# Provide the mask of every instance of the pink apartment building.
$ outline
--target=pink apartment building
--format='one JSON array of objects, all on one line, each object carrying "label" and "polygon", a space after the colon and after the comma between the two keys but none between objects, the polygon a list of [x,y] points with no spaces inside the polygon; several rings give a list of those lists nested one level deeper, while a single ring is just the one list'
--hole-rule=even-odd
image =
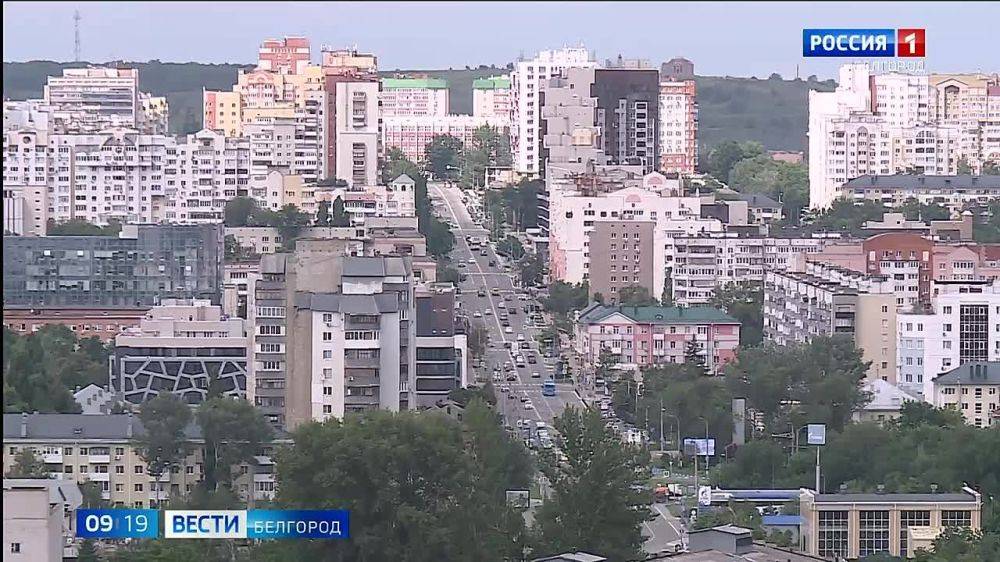
[{"label": "pink apartment building", "polygon": [[580,312],[575,328],[575,343],[577,351],[589,366],[598,364],[602,348],[619,356],[619,367],[635,371],[652,365],[685,362],[685,350],[691,340],[697,343],[710,371],[717,374],[728,363],[734,359],[739,343],[741,325],[739,321],[717,309],[709,307],[613,306],[594,304]]},{"label": "pink apartment building", "polygon": [[287,37],[282,40],[268,39],[261,44],[258,53],[258,68],[265,70],[282,74],[301,74],[310,63],[311,56],[309,39],[302,37]]}]

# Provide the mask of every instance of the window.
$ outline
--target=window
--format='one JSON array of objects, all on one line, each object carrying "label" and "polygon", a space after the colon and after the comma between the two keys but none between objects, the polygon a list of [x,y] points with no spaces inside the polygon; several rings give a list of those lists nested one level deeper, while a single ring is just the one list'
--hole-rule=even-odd
[{"label": "window", "polygon": [[323,313],[322,318],[323,322],[332,322],[332,313]]},{"label": "window", "polygon": [[118,474],[124,474],[125,470],[125,467],[123,466],[116,466],[115,469],[115,473]]},{"label": "window", "polygon": [[64,473],[68,474],[72,474],[73,472],[73,466],[71,465],[65,465],[64,468]]},{"label": "window", "polygon": [[10,552],[13,553],[20,553],[21,551],[21,544],[17,542],[12,542],[10,546]]},{"label": "window", "polygon": [[848,511],[820,511],[818,515],[818,552],[820,556],[846,556],[848,552]]},{"label": "window", "polygon": [[115,492],[123,492],[124,490],[124,484],[120,483],[116,483],[115,486]]},{"label": "window", "polygon": [[971,511],[967,510],[942,510],[941,516],[942,527],[971,527]]},{"label": "window", "polygon": [[137,483],[135,484],[134,485],[134,491],[137,492],[143,492],[143,484],[141,483]]},{"label": "window", "polygon": [[195,474],[194,473],[194,467],[189,465],[190,466],[186,466],[185,469],[186,474],[191,475]]},{"label": "window", "polygon": [[323,350],[322,353],[322,358],[325,359],[332,359],[332,350]]},{"label": "window", "polygon": [[860,511],[859,518],[860,556],[866,556],[882,552],[889,552],[889,512],[882,510],[876,511]]},{"label": "window", "polygon": [[323,405],[323,413],[326,414],[332,414],[332,405]]},{"label": "window", "polygon": [[134,468],[134,473],[137,474],[143,474],[144,472],[144,466],[142,465],[136,465]]},{"label": "window", "polygon": [[332,332],[323,332],[322,335],[322,341],[327,342],[332,341]]},{"label": "window", "polygon": [[119,447],[115,449],[115,455],[120,456],[124,455],[124,448]]}]

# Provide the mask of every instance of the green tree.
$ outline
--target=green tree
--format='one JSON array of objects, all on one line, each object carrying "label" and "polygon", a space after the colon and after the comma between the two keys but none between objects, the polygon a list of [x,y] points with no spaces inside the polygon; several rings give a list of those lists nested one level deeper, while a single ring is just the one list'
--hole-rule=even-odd
[{"label": "green tree", "polygon": [[621,288],[618,292],[618,303],[623,306],[656,306],[660,303],[651,296],[649,291],[646,287],[639,285],[629,285]]},{"label": "green tree", "polygon": [[716,178],[722,181],[728,181],[733,167],[742,160],[754,157],[763,154],[763,146],[755,142],[739,142],[731,140],[727,140],[716,145],[708,155],[708,171]]},{"label": "green tree", "polygon": [[935,540],[933,544],[933,552],[918,550],[914,559],[918,562],[991,562],[1000,559],[1000,534],[990,533],[960,528],[947,528]]},{"label": "green tree", "polygon": [[294,249],[294,243],[302,228],[308,226],[311,220],[308,214],[298,209],[298,207],[292,204],[286,204],[276,212],[265,214],[267,225],[275,228],[282,239],[282,246],[285,251],[290,251]]},{"label": "green tree", "polygon": [[508,136],[493,126],[484,125],[474,131],[471,146],[464,147],[461,158],[461,184],[465,187],[477,187],[485,185],[486,167],[510,166],[512,161]]},{"label": "green tree", "polygon": [[699,374],[708,375],[708,368],[706,362],[704,351],[700,345],[693,339],[685,342],[684,355],[684,364]]},{"label": "green tree", "polygon": [[461,280],[461,273],[456,269],[448,265],[442,260],[437,263],[436,268],[437,282],[450,282],[457,286],[458,286]]},{"label": "green tree", "polygon": [[186,437],[185,430],[191,420],[190,407],[174,394],[162,393],[141,405],[139,416],[144,430],[133,437],[133,441],[139,455],[147,466],[147,473],[157,480],[164,474],[179,470],[190,449],[190,445]]},{"label": "green tree", "polygon": [[82,507],[92,509],[97,509],[109,507],[107,501],[103,499],[101,485],[97,482],[88,480],[79,485],[81,491],[83,500]]},{"label": "green tree", "polygon": [[350,225],[350,217],[345,209],[344,202],[341,197],[338,196],[333,203],[333,210],[331,222],[331,225],[337,227],[344,227]]},{"label": "green tree", "polygon": [[255,255],[255,251],[251,248],[241,245],[234,235],[226,235],[224,239],[224,254],[226,261],[231,261],[249,259]]},{"label": "green tree", "polygon": [[661,296],[660,305],[666,307],[670,307],[674,306],[672,282],[672,269],[667,269],[665,277],[664,286]]},{"label": "green tree", "polygon": [[549,286],[549,295],[542,300],[543,306],[549,311],[555,314],[564,316],[573,311],[581,309],[587,306],[588,302],[588,292],[589,288],[586,282],[579,284],[570,284],[560,281],[556,281]]},{"label": "green tree", "polygon": [[537,253],[523,257],[518,263],[521,285],[524,287],[528,287],[541,285],[544,277],[545,263]]},{"label": "green tree", "polygon": [[331,226],[332,220],[330,214],[330,202],[326,200],[321,200],[318,204],[317,214],[314,223],[317,226]]},{"label": "green tree", "polygon": [[227,227],[238,227],[255,226],[254,221],[255,216],[259,214],[261,210],[260,206],[257,200],[250,197],[240,196],[227,201],[224,208],[224,225]]},{"label": "green tree", "polygon": [[14,459],[14,463],[10,470],[5,474],[5,478],[46,479],[51,477],[50,471],[42,460],[35,452],[32,448],[24,447],[16,455]]},{"label": "green tree", "polygon": [[715,289],[711,304],[740,321],[740,345],[744,347],[756,346],[763,342],[763,288],[761,282],[747,281],[738,281]]},{"label": "green tree", "polygon": [[217,490],[220,484],[231,490],[233,471],[238,465],[251,459],[271,437],[272,433],[271,427],[260,413],[248,401],[219,396],[210,399],[201,404],[197,413],[197,419],[205,441],[205,460],[204,471],[206,488],[211,491]]},{"label": "green tree", "polygon": [[753,157],[747,157],[737,162],[732,168],[728,178],[730,187],[746,194],[762,194],[782,203],[788,222],[796,225],[802,209],[807,208],[809,201],[809,186],[808,169],[806,165],[776,161],[766,154],[761,154]]},{"label": "green tree", "polygon": [[839,430],[849,421],[853,413],[870,399],[860,388],[859,383],[865,377],[868,367],[850,338],[842,336],[813,338],[809,343],[781,347],[770,346],[740,350],[736,361],[728,366],[726,376],[727,383],[733,395],[747,397],[747,407],[758,413],[766,432],[780,433],[807,423],[826,423],[829,429]]},{"label": "green tree", "polygon": [[966,157],[962,155],[957,162],[957,173],[960,175],[966,175],[972,173],[972,169]]},{"label": "green tree", "polygon": [[1000,175],[1000,162],[994,161],[984,161],[981,167],[981,175]]},{"label": "green tree", "polygon": [[904,402],[900,410],[900,416],[892,422],[896,427],[910,429],[926,426],[947,427],[961,427],[964,423],[964,419],[958,411],[946,408],[938,408],[925,402],[915,401]]},{"label": "green tree", "polygon": [[493,494],[495,483],[487,483],[479,468],[486,464],[469,453],[469,446],[477,450],[473,443],[467,444],[460,425],[447,417],[379,411],[339,420],[305,424],[294,432],[295,446],[278,453],[278,504],[285,509],[348,509],[351,513],[351,541],[301,541],[288,545],[285,559],[362,560],[397,560],[403,562],[431,560],[476,560],[499,561],[519,557],[523,540],[518,528],[524,524],[520,514],[505,508],[504,500]]},{"label": "green tree", "polygon": [[[693,364],[667,364],[643,371],[643,391],[637,408],[632,405],[649,424],[646,428],[659,439],[659,413],[661,406],[664,411],[664,439],[677,433],[669,431],[668,421],[675,425],[682,438],[704,436],[707,420],[709,437],[717,439],[717,450],[721,451],[729,443],[732,433],[731,396],[722,377],[704,377],[704,370]],[[614,390],[614,398],[619,403],[630,403],[623,395],[628,391],[620,385]]]},{"label": "green tree", "polygon": [[73,219],[60,223],[56,223],[53,219],[49,219],[46,232],[48,236],[117,236],[121,229],[121,225],[119,221],[115,220],[111,220],[107,226],[102,227],[91,223],[83,219]]},{"label": "green tree", "polygon": [[570,406],[554,421],[560,447],[568,461],[560,463],[551,458],[542,465],[542,470],[552,487],[552,497],[541,506],[536,515],[537,552],[549,554],[571,551],[585,551],[601,555],[613,560],[632,560],[641,558],[643,539],[641,529],[649,512],[648,499],[632,489],[644,460],[641,452],[625,445],[605,427],[604,422],[595,409],[579,410]]},{"label": "green tree", "polygon": [[76,562],[99,562],[100,558],[98,556],[94,540],[90,539],[84,539],[79,546]]},{"label": "green tree", "polygon": [[605,379],[609,379],[615,370],[620,358],[620,355],[613,352],[610,348],[602,347],[595,370],[595,376]]},{"label": "green tree", "polygon": [[455,177],[455,173],[459,168],[463,147],[462,141],[454,136],[444,134],[433,136],[431,142],[425,147],[425,156],[428,170],[434,178],[447,180]]},{"label": "green tree", "polygon": [[915,198],[909,198],[899,207],[898,211],[903,213],[907,220],[920,220],[926,222],[937,220],[947,220],[951,218],[951,213],[947,208],[937,203],[923,204]]}]

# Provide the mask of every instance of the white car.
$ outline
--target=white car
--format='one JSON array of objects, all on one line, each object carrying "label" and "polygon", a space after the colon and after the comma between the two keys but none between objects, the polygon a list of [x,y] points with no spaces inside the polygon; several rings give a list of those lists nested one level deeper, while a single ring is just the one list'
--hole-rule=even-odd
[{"label": "white car", "polygon": [[486,309],[485,314],[486,316],[490,316],[494,314],[493,313],[491,309]]},{"label": "white car", "polygon": [[469,258],[468,261],[469,264],[476,264],[476,260],[473,258]]},{"label": "white car", "polygon": [[482,318],[483,314],[478,310],[473,313],[474,318]]},{"label": "white car", "polygon": [[513,329],[511,326],[507,326],[504,330],[506,334],[513,334]]},{"label": "white car", "polygon": [[529,410],[535,409],[531,401],[529,400],[523,404],[524,409]]}]

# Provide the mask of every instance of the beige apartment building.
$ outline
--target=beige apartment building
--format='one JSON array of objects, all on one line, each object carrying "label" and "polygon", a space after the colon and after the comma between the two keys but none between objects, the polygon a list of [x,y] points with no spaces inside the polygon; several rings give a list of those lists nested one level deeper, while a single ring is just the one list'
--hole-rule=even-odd
[{"label": "beige apartment building", "polygon": [[978,427],[1000,426],[1000,362],[974,362],[962,365],[933,379],[933,391],[932,402],[937,407],[948,408],[958,411],[968,424]]},{"label": "beige apartment building", "polygon": [[[3,469],[5,473],[13,467],[17,454],[26,448],[32,448],[49,470],[52,478],[71,481],[82,484],[88,481],[99,483],[103,497],[114,508],[154,508],[171,497],[190,493],[203,476],[203,454],[200,428],[194,423],[184,430],[192,448],[177,472],[166,474],[157,479],[147,473],[147,464],[141,459],[132,441],[144,431],[139,417],[128,414],[107,415],[16,413],[3,415]],[[251,465],[238,468],[242,475],[235,480],[236,491],[245,501],[273,499],[275,484],[271,447],[265,447]]]},{"label": "beige apartment building", "polygon": [[804,549],[808,554],[835,559],[854,560],[878,553],[887,553],[893,556],[907,557],[913,550],[910,546],[912,536],[924,536],[926,531],[935,536],[947,527],[980,528],[982,503],[980,494],[967,486],[959,493],[850,493],[820,494],[804,488],[800,496],[801,531]]}]

